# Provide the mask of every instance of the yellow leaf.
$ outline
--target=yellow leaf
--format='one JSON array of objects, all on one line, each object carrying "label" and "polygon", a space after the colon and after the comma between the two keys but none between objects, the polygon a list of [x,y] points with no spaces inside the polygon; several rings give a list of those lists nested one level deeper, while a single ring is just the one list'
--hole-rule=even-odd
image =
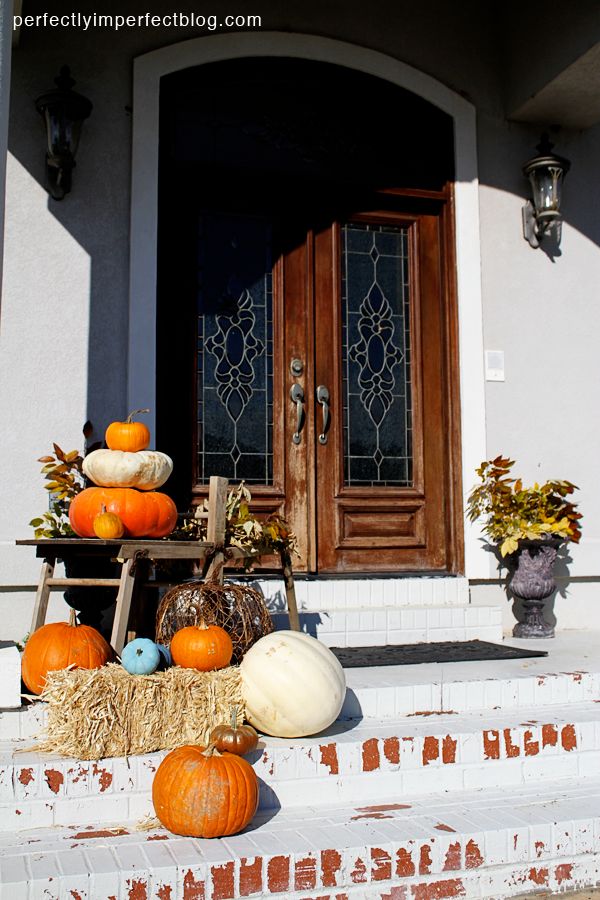
[{"label": "yellow leaf", "polygon": [[506,538],[502,544],[500,549],[502,557],[504,557],[514,552],[518,549],[518,541],[513,538]]}]

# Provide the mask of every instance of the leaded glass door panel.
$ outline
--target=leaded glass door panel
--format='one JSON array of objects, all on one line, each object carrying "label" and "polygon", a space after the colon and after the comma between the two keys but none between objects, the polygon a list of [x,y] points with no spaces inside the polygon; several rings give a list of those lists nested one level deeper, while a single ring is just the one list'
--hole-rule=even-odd
[{"label": "leaded glass door panel", "polygon": [[315,381],[329,390],[328,410],[317,413],[315,449],[318,567],[321,572],[420,570],[449,568],[451,551],[446,525],[450,505],[447,485],[448,466],[444,456],[447,441],[444,364],[444,307],[442,301],[442,255],[440,215],[405,215],[390,212],[357,215],[315,234]]}]

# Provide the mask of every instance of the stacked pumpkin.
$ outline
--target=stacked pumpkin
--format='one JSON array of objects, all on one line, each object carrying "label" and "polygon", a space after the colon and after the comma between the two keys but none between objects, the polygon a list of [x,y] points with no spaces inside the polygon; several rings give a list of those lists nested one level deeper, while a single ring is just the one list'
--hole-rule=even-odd
[{"label": "stacked pumpkin", "polygon": [[146,410],[136,410],[123,422],[113,422],[108,426],[105,437],[108,449],[95,450],[83,460],[83,473],[97,486],[84,489],[70,502],[69,519],[74,532],[81,537],[110,539],[127,538],[161,538],[171,533],[178,519],[175,503],[166,495],[155,490],[166,482],[173,470],[172,460],[164,453],[147,449],[151,433],[143,423],[133,421],[133,416]]}]

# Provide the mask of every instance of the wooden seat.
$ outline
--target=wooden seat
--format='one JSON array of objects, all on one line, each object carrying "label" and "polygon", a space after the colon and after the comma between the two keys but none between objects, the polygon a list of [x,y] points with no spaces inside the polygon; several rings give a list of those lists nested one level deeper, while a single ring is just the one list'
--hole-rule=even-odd
[{"label": "wooden seat", "polygon": [[[35,601],[31,627],[31,634],[45,623],[50,590],[70,587],[117,587],[116,607],[110,643],[119,655],[127,639],[132,598],[137,590],[145,585],[168,584],[174,582],[147,580],[147,566],[154,560],[190,559],[203,563],[210,557],[210,564],[206,574],[207,578],[215,577],[222,582],[224,559],[244,559],[247,555],[237,548],[224,549],[228,479],[215,476],[210,479],[208,513],[199,513],[198,518],[207,516],[207,541],[129,540],[111,540],[68,538],[16,541],[20,545],[34,545],[37,549],[37,555],[43,558]],[[54,578],[54,569],[58,558],[90,555],[102,558],[115,558],[121,565],[121,573],[119,578],[68,577]],[[300,630],[291,563],[289,554],[283,553],[281,558],[291,629]]]}]

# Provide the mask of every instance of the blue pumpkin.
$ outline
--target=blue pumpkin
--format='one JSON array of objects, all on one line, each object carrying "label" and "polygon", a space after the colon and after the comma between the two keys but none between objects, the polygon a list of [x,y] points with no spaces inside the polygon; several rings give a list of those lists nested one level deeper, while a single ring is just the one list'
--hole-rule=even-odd
[{"label": "blue pumpkin", "polygon": [[172,666],[172,659],[169,647],[165,645],[161,644],[156,644],[159,651],[161,657],[159,666],[158,668],[160,672]]},{"label": "blue pumpkin", "polygon": [[126,671],[134,675],[146,675],[154,673],[157,669],[161,661],[161,654],[157,645],[152,640],[145,638],[136,638],[124,647],[121,656],[121,662]]}]

